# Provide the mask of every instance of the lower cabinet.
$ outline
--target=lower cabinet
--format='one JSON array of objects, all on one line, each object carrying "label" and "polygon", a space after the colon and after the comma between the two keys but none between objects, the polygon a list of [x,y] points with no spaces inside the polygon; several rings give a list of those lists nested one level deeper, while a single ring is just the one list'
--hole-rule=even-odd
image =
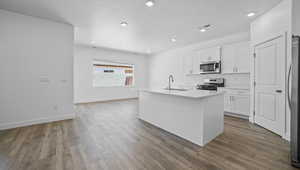
[{"label": "lower cabinet", "polygon": [[232,103],[231,99],[233,99],[231,98],[233,97],[227,94],[225,94],[224,97],[224,111],[228,112],[232,110],[233,110],[231,102]]},{"label": "lower cabinet", "polygon": [[250,114],[250,96],[234,96],[233,101],[234,99],[235,108],[234,106],[234,111],[236,111],[236,113],[239,113],[243,115],[249,116]]},{"label": "lower cabinet", "polygon": [[226,106],[225,107],[225,111],[229,112],[246,116],[249,116],[250,110],[250,98],[251,97],[247,96],[229,95],[226,100],[227,100],[225,105],[228,105]]},{"label": "lower cabinet", "polygon": [[225,90],[224,105],[224,111],[244,116],[249,116],[250,112],[250,98],[249,91],[245,90],[241,91],[242,90]]}]

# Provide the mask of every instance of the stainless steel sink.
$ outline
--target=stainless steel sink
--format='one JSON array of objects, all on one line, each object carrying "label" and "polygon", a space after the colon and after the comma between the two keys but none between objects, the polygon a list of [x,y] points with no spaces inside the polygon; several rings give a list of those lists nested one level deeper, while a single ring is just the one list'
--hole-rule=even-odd
[{"label": "stainless steel sink", "polygon": [[164,88],[164,90],[168,90],[181,91],[188,91],[188,89],[178,88]]}]

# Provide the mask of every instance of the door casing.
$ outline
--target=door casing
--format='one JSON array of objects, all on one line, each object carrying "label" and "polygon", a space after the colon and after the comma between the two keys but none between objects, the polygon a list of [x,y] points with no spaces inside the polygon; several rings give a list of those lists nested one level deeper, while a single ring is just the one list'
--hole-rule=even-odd
[{"label": "door casing", "polygon": [[[256,47],[257,47],[268,42],[270,42],[280,38],[282,39],[284,46],[285,55],[284,56],[284,63],[282,63],[284,72],[285,72],[283,80],[285,81],[283,84],[284,84],[284,87],[282,87],[283,93],[286,94],[286,69],[287,55],[287,34],[286,32],[283,34],[281,34],[277,36],[265,41],[251,46],[253,46],[253,54],[254,55],[256,51],[255,52]],[[256,67],[255,62],[255,58],[253,55],[253,71],[252,70],[253,76],[251,82],[253,87],[252,94],[253,96],[252,101],[253,103],[251,107],[254,112],[253,112],[249,114],[253,114],[252,117],[253,115],[252,121],[250,118],[250,122],[255,123],[255,105],[256,101],[255,96],[256,92],[255,88],[257,88],[253,85],[256,78],[255,75],[255,71]],[[283,112],[280,121],[281,122],[280,125],[281,131],[279,135],[283,137],[285,136],[286,115],[286,95],[284,95],[284,114]]]}]

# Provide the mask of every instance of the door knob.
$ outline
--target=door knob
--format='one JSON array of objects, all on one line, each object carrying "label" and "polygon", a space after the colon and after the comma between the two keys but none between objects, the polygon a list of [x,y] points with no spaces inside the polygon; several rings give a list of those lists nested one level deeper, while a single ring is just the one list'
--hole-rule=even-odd
[{"label": "door knob", "polygon": [[282,93],[282,90],[276,90],[276,93]]}]

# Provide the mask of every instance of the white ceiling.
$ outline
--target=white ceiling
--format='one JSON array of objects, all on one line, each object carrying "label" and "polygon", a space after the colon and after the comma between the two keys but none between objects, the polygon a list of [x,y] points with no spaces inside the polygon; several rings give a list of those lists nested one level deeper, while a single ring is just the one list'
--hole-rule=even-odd
[{"label": "white ceiling", "polygon": [[[0,0],[0,8],[25,14],[49,19],[57,21],[69,23],[75,26],[75,43],[91,45],[91,41],[95,41],[95,45],[110,48],[142,53],[154,53],[176,47],[181,46],[230,34],[249,30],[249,23],[253,20],[245,16],[249,12],[254,11],[259,15],[265,12],[280,2],[282,0],[156,0],[156,4],[151,8],[145,6],[145,0]],[[212,26],[210,30],[204,33],[197,30],[197,27],[202,26],[210,23]],[[122,21],[130,23],[126,28],[119,26]],[[175,43],[170,40],[174,35],[177,40]]]}]

